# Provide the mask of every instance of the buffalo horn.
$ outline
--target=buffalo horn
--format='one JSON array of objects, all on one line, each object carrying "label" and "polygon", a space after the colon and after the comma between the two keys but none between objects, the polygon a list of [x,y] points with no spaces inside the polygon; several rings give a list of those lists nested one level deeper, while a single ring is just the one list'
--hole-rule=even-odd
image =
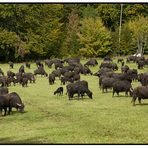
[{"label": "buffalo horn", "polygon": [[130,91],[133,92],[133,88],[130,88]]},{"label": "buffalo horn", "polygon": [[17,103],[18,106],[21,106],[21,104]]}]

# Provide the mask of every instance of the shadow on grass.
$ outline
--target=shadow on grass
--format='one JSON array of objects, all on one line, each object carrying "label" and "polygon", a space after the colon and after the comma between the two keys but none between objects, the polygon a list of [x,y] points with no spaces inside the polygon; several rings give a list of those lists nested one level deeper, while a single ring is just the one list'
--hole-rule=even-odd
[{"label": "shadow on grass", "polygon": [[12,145],[15,144],[13,145],[22,144],[20,145],[29,144],[52,144],[56,143],[50,140],[44,139],[41,137],[34,137],[26,139],[20,140],[15,140],[15,138],[10,137],[6,137],[4,138],[0,138],[0,144],[5,144],[3,145],[12,144]]},{"label": "shadow on grass", "polygon": [[68,99],[69,101],[76,100],[80,101],[81,100],[93,100],[86,95],[85,96],[78,98],[78,96],[74,96],[73,98]]},{"label": "shadow on grass", "polygon": [[136,104],[137,107],[137,105],[140,106],[148,105],[148,103],[143,103],[139,104]]},{"label": "shadow on grass", "polygon": [[130,97],[131,98],[130,96],[120,95],[119,96],[117,95],[111,97],[114,97],[118,98],[122,97],[126,97],[126,98]]}]

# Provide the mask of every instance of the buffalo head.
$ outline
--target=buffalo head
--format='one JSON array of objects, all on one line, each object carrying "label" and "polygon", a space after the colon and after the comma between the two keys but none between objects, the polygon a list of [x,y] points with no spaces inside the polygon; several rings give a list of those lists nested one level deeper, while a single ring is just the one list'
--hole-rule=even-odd
[{"label": "buffalo head", "polygon": [[24,105],[25,104],[21,103],[22,104],[18,103],[16,104],[19,112],[23,113],[24,111]]}]

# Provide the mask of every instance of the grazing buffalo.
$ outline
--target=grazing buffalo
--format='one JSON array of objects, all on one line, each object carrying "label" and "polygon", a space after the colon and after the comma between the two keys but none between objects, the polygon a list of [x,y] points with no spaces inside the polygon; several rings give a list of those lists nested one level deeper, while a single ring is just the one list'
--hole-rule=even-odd
[{"label": "grazing buffalo", "polygon": [[80,72],[81,70],[81,74],[87,75],[88,74],[92,75],[92,73],[90,69],[86,66],[82,66],[84,67],[81,67]]},{"label": "grazing buffalo", "polygon": [[7,86],[11,85],[11,83],[13,83],[14,87],[17,81],[16,78],[12,77],[8,77],[7,76],[6,81]]},{"label": "grazing buffalo", "polygon": [[22,76],[22,77],[27,78],[30,82],[31,84],[32,82],[35,83],[35,79],[36,81],[34,74],[32,73],[24,73]]},{"label": "grazing buffalo", "polygon": [[45,72],[44,68],[40,67],[38,69],[34,70],[34,75],[36,76],[37,75],[46,76],[47,77],[49,75]]},{"label": "grazing buffalo", "polygon": [[61,69],[59,69],[52,71],[52,74],[56,75],[54,76],[57,77],[60,79],[61,75]]},{"label": "grazing buffalo", "polygon": [[119,92],[125,92],[126,97],[127,96],[129,91],[130,95],[131,95],[132,91],[131,93],[131,89],[132,87],[130,82],[125,80],[124,81],[118,80],[114,82],[113,85],[113,97],[115,92],[116,92],[118,96],[119,94]]},{"label": "grazing buffalo", "polygon": [[55,62],[55,64],[54,62],[55,66],[56,71],[58,68],[63,68],[63,65],[61,61],[59,62]]},{"label": "grazing buffalo", "polygon": [[96,59],[91,59],[85,63],[84,66],[94,66],[98,65],[98,63]]},{"label": "grazing buffalo", "polygon": [[107,68],[115,70],[118,70],[118,67],[116,63],[112,63],[108,61],[105,61],[101,63],[100,68],[100,69],[103,68]]},{"label": "grazing buffalo", "polygon": [[136,60],[136,56],[132,56],[134,55],[127,57],[126,63],[133,62],[137,61]]},{"label": "grazing buffalo", "polygon": [[15,73],[14,73],[9,70],[8,72],[7,70],[7,75],[10,79],[10,77],[14,77],[15,75]]},{"label": "grazing buffalo", "polygon": [[99,76],[97,77],[104,76],[108,73],[114,73],[113,69],[109,68],[103,68],[101,69],[97,72],[92,75],[97,76]]},{"label": "grazing buffalo", "polygon": [[8,114],[10,114],[10,111],[11,113],[13,106],[15,108],[20,112],[24,112],[24,104],[23,104],[21,99],[19,95],[15,92],[13,92],[8,94],[2,95],[0,95],[0,111],[2,114],[2,109],[4,109],[4,117],[6,115],[7,109],[8,107],[9,109]]},{"label": "grazing buffalo", "polygon": [[22,79],[21,85],[22,83],[22,87],[26,87],[25,86],[27,87],[28,83],[28,78],[24,77]]},{"label": "grazing buffalo", "polygon": [[55,96],[56,94],[59,95],[57,94],[62,95],[63,95],[63,87],[61,87],[57,88],[57,89],[54,93]]},{"label": "grazing buffalo", "polygon": [[[100,88],[101,86],[103,93],[105,88],[106,92],[107,92],[107,89],[112,89],[113,85],[113,83],[117,80],[114,78],[103,77],[102,81],[100,80],[99,82]],[[101,81],[101,82],[100,83],[100,81]]]},{"label": "grazing buffalo", "polygon": [[140,103],[141,105],[141,99],[148,99],[148,86],[139,86],[135,88],[132,90],[131,88],[132,94],[132,100],[133,106],[135,106],[135,102],[138,97],[139,104]]},{"label": "grazing buffalo", "polygon": [[9,108],[9,113],[8,111],[9,115],[13,107],[17,109],[18,111],[22,113],[23,111],[24,113],[24,104],[21,99],[20,96],[15,92],[10,93],[8,94],[9,104],[10,105]]},{"label": "grazing buffalo", "polygon": [[141,73],[139,74],[138,75],[138,81],[140,81],[142,85],[143,86],[147,86],[148,84],[148,73]]},{"label": "grazing buffalo", "polygon": [[45,65],[47,65],[50,69],[51,67],[54,62],[53,60],[46,59],[45,61]]},{"label": "grazing buffalo", "polygon": [[80,81],[73,83],[69,84],[66,86],[69,99],[69,101],[72,97],[73,99],[74,94],[78,94],[78,100],[80,96],[83,97],[85,93],[89,96],[88,97],[92,99],[92,94],[93,94],[88,88],[88,82],[83,80],[84,81]]}]

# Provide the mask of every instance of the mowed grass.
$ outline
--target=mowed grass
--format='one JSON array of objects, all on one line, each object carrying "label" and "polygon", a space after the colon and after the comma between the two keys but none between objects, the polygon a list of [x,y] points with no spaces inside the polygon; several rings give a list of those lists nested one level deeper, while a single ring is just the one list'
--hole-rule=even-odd
[{"label": "mowed grass", "polygon": [[[64,96],[56,96],[52,94],[60,85],[60,81],[57,77],[55,85],[49,85],[47,78],[38,76],[35,84],[28,84],[28,87],[23,87],[19,85],[9,87],[9,91],[11,92],[15,91],[19,94],[25,104],[25,110],[26,112],[22,114],[17,112],[15,108],[13,108],[13,113],[4,117],[0,117],[0,143],[10,144],[71,144],[98,143],[108,144],[117,143],[124,144],[128,143],[129,144],[148,143],[148,131],[147,127],[148,121],[147,114],[148,116],[148,109],[147,100],[142,101],[143,105],[138,105],[138,102],[135,103],[137,104],[134,108],[131,103],[131,97],[125,97],[125,93],[120,93],[120,97],[112,97],[112,92],[104,93],[99,89],[98,84],[98,78],[94,76],[86,75],[88,76],[81,75],[81,80],[87,80],[89,85],[90,90],[93,92],[93,99],[89,99],[87,96],[80,100],[75,99],[70,101],[67,98],[65,85],[64,88]],[[8,64],[0,64],[0,66],[6,74],[6,71],[10,69]],[[36,68],[36,64],[31,64],[31,69],[26,69],[25,67],[26,72],[33,72]],[[18,64],[15,64],[12,70],[13,72],[17,72],[19,67],[22,63]],[[89,68],[94,72],[98,71],[98,66],[94,67]],[[46,66],[45,68],[49,75],[54,68],[50,69]],[[131,63],[129,68],[138,68],[135,64]],[[134,82],[133,88],[141,84],[138,82]],[[139,70],[139,72],[145,72],[148,68],[144,68],[143,70]],[[102,60],[98,58],[99,66]],[[86,62],[86,60],[82,60],[82,64]],[[120,63],[119,66],[119,73],[120,71]]]}]

